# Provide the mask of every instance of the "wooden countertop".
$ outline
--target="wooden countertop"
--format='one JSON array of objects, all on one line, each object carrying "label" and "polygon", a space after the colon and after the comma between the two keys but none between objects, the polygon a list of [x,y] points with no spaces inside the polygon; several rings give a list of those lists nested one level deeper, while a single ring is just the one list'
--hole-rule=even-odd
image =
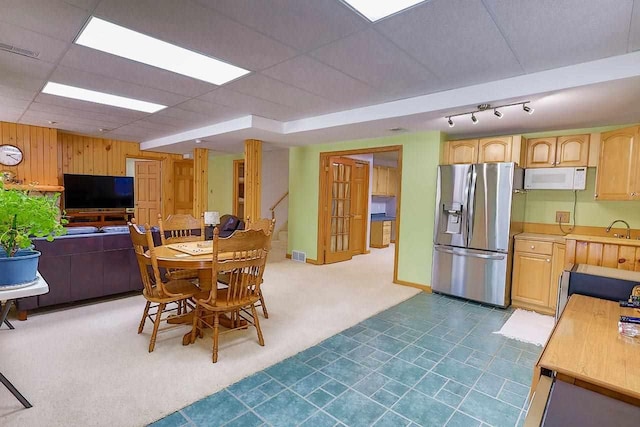
[{"label": "wooden countertop", "polygon": [[561,235],[544,234],[540,233],[533,233],[526,232],[518,234],[513,237],[518,240],[522,239],[543,241],[555,243],[564,244],[565,242],[565,237]]},{"label": "wooden countertop", "polygon": [[626,246],[631,246],[640,247],[640,240],[634,239],[629,239],[609,237],[595,236],[585,235],[569,234],[565,236],[564,235],[564,239],[599,243],[606,243],[619,245]]},{"label": "wooden countertop", "polygon": [[538,362],[539,367],[549,369],[559,374],[603,388],[640,401],[640,338],[631,339],[619,335],[617,325],[620,315],[640,316],[638,312],[631,308],[621,308],[617,302],[610,301],[574,294],[570,298]]}]

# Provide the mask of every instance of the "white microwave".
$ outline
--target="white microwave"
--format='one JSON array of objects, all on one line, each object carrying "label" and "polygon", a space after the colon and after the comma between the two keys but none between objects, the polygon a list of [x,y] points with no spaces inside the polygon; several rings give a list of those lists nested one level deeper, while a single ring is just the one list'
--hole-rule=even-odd
[{"label": "white microwave", "polygon": [[524,189],[544,189],[567,190],[584,190],[586,187],[586,179],[587,167],[576,167],[570,168],[564,167],[542,168],[525,169],[524,180]]}]

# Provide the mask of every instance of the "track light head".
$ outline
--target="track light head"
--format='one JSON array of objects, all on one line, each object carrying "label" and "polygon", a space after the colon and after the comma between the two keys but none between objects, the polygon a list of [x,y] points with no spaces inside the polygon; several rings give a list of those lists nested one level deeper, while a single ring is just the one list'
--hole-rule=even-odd
[{"label": "track light head", "polygon": [[455,125],[455,124],[451,118],[452,117],[448,117],[448,123],[449,127],[454,127]]},{"label": "track light head", "polygon": [[478,122],[478,120],[474,113],[471,114],[471,119],[473,124],[477,124]]},{"label": "track light head", "polygon": [[534,110],[534,109],[526,105],[526,104],[527,103],[523,104],[523,110],[529,114],[533,114]]},{"label": "track light head", "polygon": [[503,112],[502,114],[499,110],[495,109],[494,110],[494,115],[499,119],[501,119],[503,116]]}]

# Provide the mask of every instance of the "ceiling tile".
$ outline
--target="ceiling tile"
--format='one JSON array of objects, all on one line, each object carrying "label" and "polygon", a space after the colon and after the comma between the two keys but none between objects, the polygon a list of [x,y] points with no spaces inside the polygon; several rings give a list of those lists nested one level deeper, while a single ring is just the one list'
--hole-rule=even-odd
[{"label": "ceiling tile", "polygon": [[131,122],[147,116],[148,113],[127,109],[109,106],[102,104],[95,103],[40,93],[35,97],[34,101],[42,105],[41,111],[46,111],[47,106],[59,106],[69,110],[93,112],[102,114],[108,117],[113,117],[112,121],[126,121]]},{"label": "ceiling tile", "polygon": [[46,78],[54,68],[55,64],[24,56],[14,54],[4,51],[0,51],[0,76],[2,76],[2,81],[6,82],[8,78],[19,80],[37,79],[44,82]]},{"label": "ceiling tile", "polygon": [[630,52],[635,51],[640,49],[640,0],[634,0],[633,11],[631,21],[631,26],[630,30],[628,51]]},{"label": "ceiling tile", "polygon": [[629,33],[629,23],[634,0],[603,1],[599,0],[566,0],[562,1],[546,0],[485,0],[484,2],[507,40],[527,72],[534,72],[626,53]]},{"label": "ceiling tile", "polygon": [[198,98],[202,100],[224,105],[234,108],[241,114],[246,115],[252,114],[267,118],[278,120],[291,120],[292,117],[297,117],[297,112],[291,108],[258,98],[224,88],[220,88]]},{"label": "ceiling tile", "polygon": [[435,90],[439,80],[422,65],[373,29],[365,30],[311,52],[311,56],[338,70],[380,89],[387,90],[394,90],[412,86],[420,82],[426,85],[432,85]]},{"label": "ceiling tile", "polygon": [[402,13],[383,20],[374,25],[378,30],[436,74],[443,83],[443,89],[457,87],[505,78],[524,73],[523,70],[480,0],[431,0],[430,2],[419,5],[411,9],[410,13]]},{"label": "ceiling tile", "polygon": [[211,124],[214,120],[206,115],[188,111],[173,107],[174,108],[169,108],[148,116],[145,120],[149,122],[170,126],[176,129],[182,129],[188,127],[201,127],[207,124]]},{"label": "ceiling tile", "polygon": [[273,0],[269,1],[257,0],[250,1],[224,0],[195,0],[202,4],[206,5],[235,20],[292,47],[304,52],[331,42],[366,27],[367,22],[339,1],[333,0],[315,0],[311,1],[289,0]]},{"label": "ceiling tile", "polygon": [[0,21],[11,23],[30,30],[61,40],[69,42],[73,40],[88,18],[89,14],[86,10],[73,6],[60,0],[2,0],[1,8]]},{"label": "ceiling tile", "polygon": [[10,23],[2,23],[0,26],[0,43],[11,45],[19,48],[28,50],[39,53],[37,59],[52,63],[57,62],[67,48],[68,44],[60,40],[45,36],[39,33],[19,27]]},{"label": "ceiling tile", "polygon": [[259,70],[280,62],[295,55],[295,50],[231,20],[210,9],[189,0],[137,0],[133,2],[129,0],[106,0],[101,2],[96,10],[95,15],[115,23],[145,34],[156,37],[164,41],[217,58],[253,71]]},{"label": "ceiling tile", "polygon": [[63,0],[64,2],[74,6],[76,6],[83,9],[88,11],[92,11],[95,7],[100,1],[101,0]]},{"label": "ceiling tile", "polygon": [[124,81],[186,96],[198,96],[212,90],[218,86],[161,69],[78,45],[72,45],[61,61],[60,65],[81,70]]},{"label": "ceiling tile", "polygon": [[300,56],[284,62],[264,71],[263,73],[278,80],[298,87],[315,94],[343,104],[353,105],[361,102],[372,95],[373,88],[308,56]]},{"label": "ceiling tile", "polygon": [[5,75],[0,81],[2,83],[8,83],[9,85],[0,84],[0,96],[5,96],[5,97],[21,99],[26,100],[30,100],[34,98],[39,91],[40,84],[39,81],[31,81],[31,83],[27,82],[27,86],[32,86],[32,89],[25,88],[21,88],[11,84],[11,78],[5,79]]},{"label": "ceiling tile", "polygon": [[70,124],[83,125],[92,128],[95,132],[100,128],[111,128],[118,125],[117,124],[94,119],[81,117],[77,115],[69,115],[47,111],[36,111],[29,108],[22,117],[22,120],[37,121],[42,124],[47,123],[47,121],[55,121],[57,126],[63,128]]},{"label": "ceiling tile", "polygon": [[268,100],[283,105],[307,112],[329,111],[338,107],[335,103],[324,98],[315,95],[293,86],[288,85],[279,81],[260,74],[253,74],[245,78],[239,80],[228,85],[227,88],[233,90],[249,95]]},{"label": "ceiling tile", "polygon": [[109,123],[108,129],[110,128],[127,124],[135,120],[135,118],[122,116],[115,114],[108,114],[100,113],[84,109],[71,108],[58,105],[46,104],[38,102],[33,102],[29,107],[30,111],[64,115],[70,117],[75,117],[94,120]]},{"label": "ceiling tile", "polygon": [[0,103],[0,121],[11,122],[17,122],[24,111],[24,109],[8,106],[4,105]]},{"label": "ceiling tile", "polygon": [[188,97],[148,87],[143,86],[104,76],[67,67],[59,66],[51,76],[49,80],[54,82],[107,93],[157,103],[168,106],[175,105],[188,99]]},{"label": "ceiling tile", "polygon": [[14,109],[24,110],[28,107],[31,102],[30,100],[26,100],[17,98],[1,96],[0,94],[0,106],[7,107],[16,108]]},{"label": "ceiling tile", "polygon": [[177,105],[180,109],[204,114],[213,119],[225,119],[238,116],[241,113],[236,109],[218,104],[204,101],[200,99],[192,99]]}]

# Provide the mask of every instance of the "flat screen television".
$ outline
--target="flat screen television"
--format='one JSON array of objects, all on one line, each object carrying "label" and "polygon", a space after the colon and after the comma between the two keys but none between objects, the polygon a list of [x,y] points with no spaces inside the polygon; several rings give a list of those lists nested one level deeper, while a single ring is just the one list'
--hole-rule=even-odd
[{"label": "flat screen television", "polygon": [[64,209],[111,209],[134,208],[134,181],[133,177],[123,176],[104,176],[90,175],[64,174]]}]

